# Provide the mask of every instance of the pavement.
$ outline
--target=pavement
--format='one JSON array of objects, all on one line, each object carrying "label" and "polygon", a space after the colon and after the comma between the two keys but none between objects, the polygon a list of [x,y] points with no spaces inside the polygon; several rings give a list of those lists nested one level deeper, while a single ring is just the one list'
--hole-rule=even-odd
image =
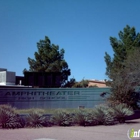
[{"label": "pavement", "polygon": [[[128,136],[127,135],[128,130],[131,130],[132,128],[136,131],[138,131],[140,128],[140,119],[135,119],[137,120],[130,120],[128,121],[124,124],[120,124],[109,126],[88,126],[86,127],[78,126],[62,127],[56,126],[41,128],[30,128],[12,129],[0,129],[0,140],[129,140]],[[132,138],[132,140],[140,140],[140,137],[136,138]]]}]

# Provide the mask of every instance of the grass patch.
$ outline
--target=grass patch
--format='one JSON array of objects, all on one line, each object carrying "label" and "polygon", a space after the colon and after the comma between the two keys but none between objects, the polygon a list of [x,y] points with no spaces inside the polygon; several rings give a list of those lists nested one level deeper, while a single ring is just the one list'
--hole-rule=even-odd
[{"label": "grass patch", "polygon": [[[36,108],[33,108],[29,109],[17,109],[14,111],[18,114],[30,114],[33,110],[37,110],[36,111],[41,113],[44,114],[55,114],[58,109],[46,109]],[[64,109],[68,112],[71,113],[75,111],[76,110],[80,110],[77,108],[78,109],[72,108],[71,108]],[[63,108],[58,108],[61,109]]]}]

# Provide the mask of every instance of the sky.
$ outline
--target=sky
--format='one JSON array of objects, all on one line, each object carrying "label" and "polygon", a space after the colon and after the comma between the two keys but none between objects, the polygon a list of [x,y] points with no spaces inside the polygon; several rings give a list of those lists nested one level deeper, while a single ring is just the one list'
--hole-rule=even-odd
[{"label": "sky", "polygon": [[59,45],[60,49],[64,48],[65,52],[64,58],[68,64],[71,71],[71,76],[68,78],[74,78],[78,81],[85,79],[92,79],[103,80],[108,78],[105,74],[106,68],[106,64],[104,60],[105,52],[113,56],[113,51],[109,40],[110,36],[118,38],[118,34],[127,24],[131,27],[135,27],[137,32],[140,32],[140,11],[139,13],[140,5],[140,0],[0,0],[0,68],[5,68],[9,71],[15,71],[17,76],[23,76],[23,68],[29,69],[27,57],[34,58],[34,54],[37,49],[36,43],[48,36],[53,44]]}]

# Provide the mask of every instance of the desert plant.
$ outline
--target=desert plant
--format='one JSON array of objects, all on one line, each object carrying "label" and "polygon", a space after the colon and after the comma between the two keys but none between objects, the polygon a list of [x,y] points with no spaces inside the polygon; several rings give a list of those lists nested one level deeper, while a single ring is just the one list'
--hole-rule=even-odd
[{"label": "desert plant", "polygon": [[51,118],[51,122],[54,124],[61,126],[70,126],[72,124],[73,118],[72,114],[67,111],[62,109],[60,109],[56,110],[56,111]]},{"label": "desert plant", "polygon": [[85,126],[86,122],[87,118],[86,120],[87,114],[87,110],[85,109],[78,109],[80,110],[76,110],[74,113],[74,122],[82,126]]},{"label": "desert plant", "polygon": [[92,114],[92,118],[97,121],[97,124],[102,125],[102,124],[107,125],[112,125],[116,122],[115,121],[113,114],[113,110],[106,105],[104,103],[103,105],[99,105],[94,108],[96,109],[93,109]]},{"label": "desert plant", "polygon": [[22,120],[19,116],[19,115],[14,112],[15,109],[8,105],[0,105],[0,124],[2,128],[19,128],[24,127],[24,124]]},{"label": "desert plant", "polygon": [[93,120],[92,114],[90,109],[78,109],[80,110],[75,110],[74,115],[74,122],[82,126],[93,125],[97,124],[96,120],[94,118]]},{"label": "desert plant", "polygon": [[84,116],[85,120],[85,125],[83,126],[93,126],[98,125],[98,121],[94,116],[93,112],[95,111],[91,110],[91,112],[89,109],[88,111],[85,117]]},{"label": "desert plant", "polygon": [[98,122],[98,124],[104,124],[105,120],[105,115],[104,108],[100,106],[95,106],[97,107],[93,110],[92,115],[93,113],[93,118],[97,120]]},{"label": "desert plant", "polygon": [[127,106],[126,104],[117,104],[119,105],[112,106],[112,107],[114,111],[113,116],[114,114],[114,116],[120,123],[124,123],[125,121],[125,117],[128,116],[135,114],[134,113],[133,109],[132,108]]},{"label": "desert plant", "polygon": [[108,109],[104,111],[105,115],[104,120],[104,125],[113,125],[117,123],[113,114],[114,112],[115,111],[111,108],[108,108]]},{"label": "desert plant", "polygon": [[0,109],[5,110],[11,112],[15,112],[16,108],[12,107],[11,105],[3,104],[1,106],[0,104]]},{"label": "desert plant", "polygon": [[41,113],[34,110],[32,110],[29,114],[26,119],[26,126],[29,127],[36,127],[34,128],[46,126],[47,122],[45,115],[44,117],[42,113],[41,115]]}]

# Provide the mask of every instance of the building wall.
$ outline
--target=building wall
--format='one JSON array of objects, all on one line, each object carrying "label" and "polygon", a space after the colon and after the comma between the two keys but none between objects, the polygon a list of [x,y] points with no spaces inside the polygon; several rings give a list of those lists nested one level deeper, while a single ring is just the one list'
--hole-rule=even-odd
[{"label": "building wall", "polygon": [[9,104],[17,108],[25,109],[28,108],[77,108],[79,107],[92,108],[97,105],[103,103],[104,103],[104,98],[99,95],[104,92],[110,92],[110,88],[19,88],[1,88],[0,91],[0,104]]},{"label": "building wall", "polygon": [[0,71],[0,85],[15,85],[15,72],[4,71]]},{"label": "building wall", "polygon": [[99,87],[107,87],[105,82],[103,81],[91,80],[87,80],[89,81],[88,86],[88,87],[93,86],[97,85],[95,86]]},{"label": "building wall", "polygon": [[0,71],[0,85],[6,85],[6,71]]},{"label": "building wall", "polygon": [[24,75],[25,80],[23,81],[25,81],[25,85],[27,86],[31,85],[30,86],[43,88],[52,87],[61,87],[61,73],[59,72],[25,72]]},{"label": "building wall", "polygon": [[15,73],[16,72],[12,72],[8,71],[6,73],[6,85],[15,85],[16,80]]}]

